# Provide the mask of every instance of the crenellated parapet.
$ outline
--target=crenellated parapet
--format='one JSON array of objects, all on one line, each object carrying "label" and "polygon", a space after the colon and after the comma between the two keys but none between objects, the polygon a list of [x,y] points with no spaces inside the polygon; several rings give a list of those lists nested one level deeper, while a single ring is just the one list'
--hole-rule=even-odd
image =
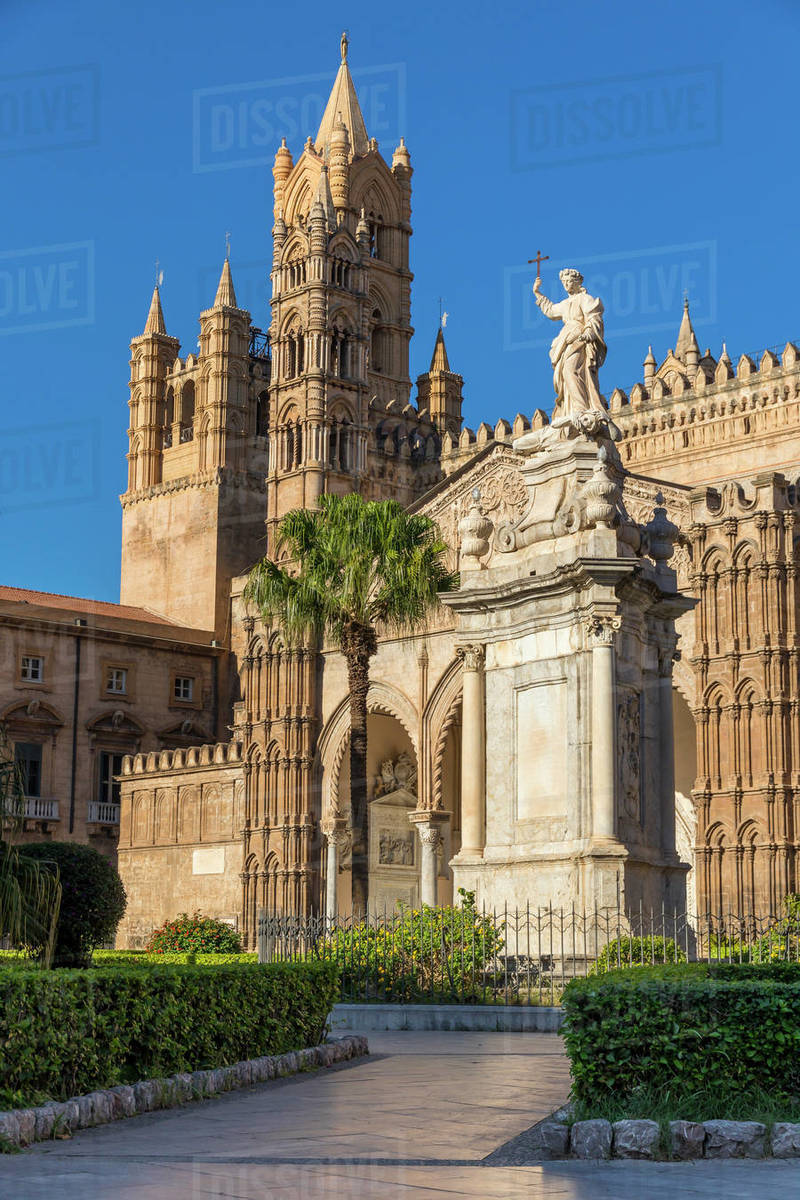
[{"label": "crenellated parapet", "polygon": [[518,412],[511,423],[503,417],[497,421],[493,427],[482,421],[476,432],[465,425],[458,433],[446,432],[442,438],[441,455],[442,472],[445,476],[449,476],[459,469],[477,453],[493,445],[511,445],[515,439],[530,431],[543,428],[549,424],[550,417],[541,409],[536,409],[530,419]]},{"label": "crenellated parapet", "polygon": [[794,342],[787,342],[780,353],[774,346],[757,356],[741,355],[735,365],[724,345],[718,359],[708,349],[700,356],[686,307],[677,345],[657,367],[651,348],[644,364],[643,379],[626,392],[616,387],[608,399],[611,416],[623,435],[619,450],[624,465],[632,470],[689,483],[725,478],[751,469],[756,454],[759,465],[772,468],[790,464],[800,456],[800,352]]},{"label": "crenellated parapet", "polygon": [[226,743],[206,744],[196,747],[157,751],[122,758],[122,776],[141,776],[194,768],[206,768],[210,766],[225,766],[242,762],[243,755],[242,744],[236,741]]}]

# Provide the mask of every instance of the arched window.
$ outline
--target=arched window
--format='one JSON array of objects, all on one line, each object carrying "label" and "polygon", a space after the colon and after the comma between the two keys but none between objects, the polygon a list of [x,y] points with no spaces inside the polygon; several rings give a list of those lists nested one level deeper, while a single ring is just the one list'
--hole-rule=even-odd
[{"label": "arched window", "polygon": [[386,262],[390,262],[392,257],[391,250],[391,231],[387,226],[380,224],[377,229],[375,257]]},{"label": "arched window", "polygon": [[372,314],[372,325],[370,345],[370,370],[379,373],[389,373],[390,369],[389,354],[389,335],[382,323],[382,316],[380,311],[377,307]]},{"label": "arched window", "polygon": [[348,331],[335,325],[331,337],[330,372],[333,376],[343,378],[350,377],[350,335]]},{"label": "arched window", "polygon": [[367,218],[369,229],[369,252],[371,258],[379,258],[379,235],[380,225],[382,218],[374,213],[374,211],[370,211]]},{"label": "arched window", "polygon": [[189,380],[184,386],[181,393],[181,419],[180,438],[181,444],[193,440],[194,428],[195,402],[195,383]]},{"label": "arched window", "polygon": [[267,391],[264,391],[259,394],[256,404],[256,436],[264,438],[268,437],[269,423],[269,400]]},{"label": "arched window", "polygon": [[174,390],[171,386],[167,391],[165,407],[165,416],[164,427],[162,437],[162,443],[164,448],[168,448],[172,446],[173,437],[172,434],[172,425],[174,420],[175,404]]},{"label": "arched window", "polygon": [[329,461],[332,470],[347,473],[353,469],[353,461],[354,443],[353,438],[354,430],[347,416],[341,416],[332,420],[330,435],[330,442]]},{"label": "arched window", "polygon": [[287,337],[286,377],[290,379],[302,374],[305,364],[305,340],[303,332],[299,325],[293,325],[288,332]]}]

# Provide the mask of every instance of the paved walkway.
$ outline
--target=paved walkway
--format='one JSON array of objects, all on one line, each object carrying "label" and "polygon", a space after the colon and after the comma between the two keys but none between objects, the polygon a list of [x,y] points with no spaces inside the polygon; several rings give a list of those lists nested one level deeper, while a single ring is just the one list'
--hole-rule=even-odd
[{"label": "paved walkway", "polygon": [[602,1200],[673,1200],[674,1196],[770,1200],[800,1194],[800,1167],[790,1163],[600,1164],[570,1162],[519,1167],[482,1166],[480,1161],[564,1101],[569,1087],[567,1065],[557,1036],[546,1034],[402,1033],[370,1035],[371,1058],[330,1070],[285,1080],[162,1113],[150,1114],[83,1132],[68,1141],[40,1144],[23,1153],[0,1159],[0,1196],[5,1200],[208,1200],[225,1197],[233,1200],[358,1198],[362,1200],[449,1200],[454,1197],[506,1200]]}]

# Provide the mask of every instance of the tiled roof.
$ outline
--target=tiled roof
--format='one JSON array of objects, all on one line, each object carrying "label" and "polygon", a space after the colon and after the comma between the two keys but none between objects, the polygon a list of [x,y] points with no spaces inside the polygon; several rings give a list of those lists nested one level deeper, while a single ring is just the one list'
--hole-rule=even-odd
[{"label": "tiled roof", "polygon": [[7,601],[24,604],[98,616],[106,616],[170,626],[179,627],[176,622],[144,608],[64,595],[0,585],[0,602]]}]

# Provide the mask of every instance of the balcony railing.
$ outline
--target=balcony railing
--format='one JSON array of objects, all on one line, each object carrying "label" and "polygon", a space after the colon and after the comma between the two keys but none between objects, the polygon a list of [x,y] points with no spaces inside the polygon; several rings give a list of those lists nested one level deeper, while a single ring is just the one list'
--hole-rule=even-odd
[{"label": "balcony railing", "polygon": [[120,805],[114,803],[108,802],[90,801],[88,817],[89,822],[113,825],[119,825],[120,819]]},{"label": "balcony railing", "polygon": [[43,820],[59,820],[59,800],[30,796],[25,796],[24,818]]}]

